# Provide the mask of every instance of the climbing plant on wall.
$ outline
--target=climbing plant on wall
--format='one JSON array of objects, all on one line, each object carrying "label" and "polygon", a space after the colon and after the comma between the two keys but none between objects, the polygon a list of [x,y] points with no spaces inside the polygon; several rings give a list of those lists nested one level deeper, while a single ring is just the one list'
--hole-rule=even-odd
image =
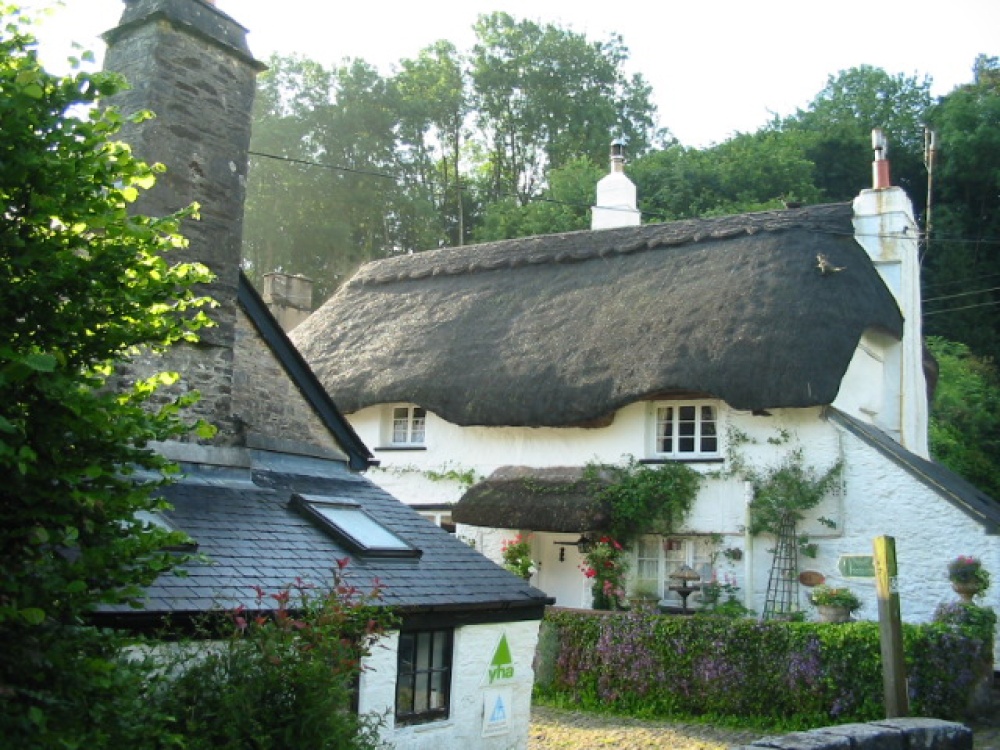
[{"label": "climbing plant on wall", "polygon": [[658,465],[643,464],[630,457],[624,465],[588,465],[585,475],[599,485],[596,495],[608,507],[610,514],[609,535],[627,547],[640,534],[653,534],[668,535],[674,532],[690,511],[696,498],[702,476],[685,464],[672,462]]}]

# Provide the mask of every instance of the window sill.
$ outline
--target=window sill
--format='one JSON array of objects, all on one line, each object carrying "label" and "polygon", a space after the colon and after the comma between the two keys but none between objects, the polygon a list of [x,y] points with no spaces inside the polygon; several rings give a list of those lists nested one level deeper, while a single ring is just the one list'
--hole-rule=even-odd
[{"label": "window sill", "polygon": [[398,452],[427,451],[427,446],[418,446],[385,446],[375,447],[371,450],[378,452]]},{"label": "window sill", "polygon": [[717,457],[670,457],[650,458],[640,459],[639,463],[645,465],[659,465],[673,463],[681,463],[692,464],[696,463],[703,464],[720,464],[725,462],[724,457],[719,456]]}]

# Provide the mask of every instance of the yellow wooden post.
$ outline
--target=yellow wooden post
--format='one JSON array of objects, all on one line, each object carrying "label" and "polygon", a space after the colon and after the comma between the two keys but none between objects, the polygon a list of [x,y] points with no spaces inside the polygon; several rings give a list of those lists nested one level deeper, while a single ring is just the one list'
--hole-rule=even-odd
[{"label": "yellow wooden post", "polygon": [[881,535],[874,540],[874,561],[880,632],[885,710],[887,718],[906,717],[909,711],[897,577],[897,566],[894,537]]}]

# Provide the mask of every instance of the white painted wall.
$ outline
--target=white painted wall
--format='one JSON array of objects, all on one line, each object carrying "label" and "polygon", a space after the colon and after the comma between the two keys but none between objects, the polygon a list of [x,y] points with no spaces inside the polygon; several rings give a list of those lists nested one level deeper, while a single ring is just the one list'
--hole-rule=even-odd
[{"label": "white painted wall", "polygon": [[[385,716],[387,721],[381,738],[391,746],[410,750],[527,750],[533,676],[532,663],[537,642],[539,621],[531,621],[461,627],[455,630],[450,717],[444,721],[396,728],[393,721],[397,665],[398,632],[390,634],[378,642],[366,660],[359,687],[359,713]],[[509,731],[495,736],[483,738],[484,702],[490,690],[509,690],[512,698]],[[506,635],[515,669],[514,679],[503,683],[488,684],[488,667],[501,636]]]},{"label": "white painted wall", "polygon": [[911,201],[900,187],[877,190],[863,190],[854,202],[856,240],[870,256],[887,287],[895,297],[904,318],[903,340],[888,372],[892,379],[887,396],[895,398],[895,405],[886,402],[882,418],[874,423],[891,434],[897,435],[901,444],[912,452],[925,458],[929,457],[927,433],[929,415],[922,361],[922,338],[919,248],[919,228],[914,219]]}]

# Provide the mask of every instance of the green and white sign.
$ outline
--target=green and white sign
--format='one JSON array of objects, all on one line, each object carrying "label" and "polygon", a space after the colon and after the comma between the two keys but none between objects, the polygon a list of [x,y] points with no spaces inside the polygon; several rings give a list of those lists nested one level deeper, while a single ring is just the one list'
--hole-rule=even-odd
[{"label": "green and white sign", "polygon": [[505,632],[500,636],[482,683],[485,687],[512,682],[515,678],[515,667]]}]

